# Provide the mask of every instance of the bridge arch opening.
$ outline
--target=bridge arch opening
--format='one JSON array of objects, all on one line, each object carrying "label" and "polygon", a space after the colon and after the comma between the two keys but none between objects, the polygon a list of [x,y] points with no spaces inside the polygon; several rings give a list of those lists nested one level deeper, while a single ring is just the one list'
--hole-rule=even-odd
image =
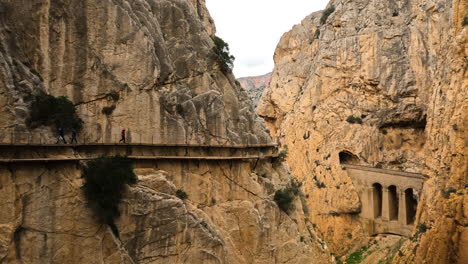
[{"label": "bridge arch opening", "polygon": [[360,161],[357,155],[355,155],[352,153],[348,151],[341,151],[340,153],[339,151],[339,156],[340,164],[356,164],[356,165],[360,163]]},{"label": "bridge arch opening", "polygon": [[411,225],[409,224],[414,224],[416,213],[417,207],[417,203],[418,203],[413,190],[412,188],[409,188],[405,190],[405,194],[406,212],[406,224]]},{"label": "bridge arch opening", "polygon": [[398,220],[399,208],[398,209],[399,201],[399,200],[397,192],[397,187],[394,185],[392,185],[388,187],[388,193],[389,197],[388,201],[389,215],[389,220]]},{"label": "bridge arch opening", "polygon": [[372,186],[373,192],[373,206],[374,218],[377,218],[382,216],[382,185],[378,183],[374,183]]}]

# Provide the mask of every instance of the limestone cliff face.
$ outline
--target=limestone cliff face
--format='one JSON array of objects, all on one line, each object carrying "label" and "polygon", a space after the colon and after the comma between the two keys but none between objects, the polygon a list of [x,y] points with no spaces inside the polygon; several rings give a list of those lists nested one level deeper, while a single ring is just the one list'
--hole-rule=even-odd
[{"label": "limestone cliff face", "polygon": [[[259,143],[272,141],[243,91],[237,86],[232,75],[221,72],[213,50],[214,25],[202,0],[112,0],[54,0],[20,1],[0,0],[0,138],[0,142],[9,142],[10,133],[29,132],[24,122],[28,114],[24,96],[39,91],[44,91],[55,96],[66,95],[75,103],[81,118],[86,122],[79,137],[89,141],[112,142],[123,126],[128,129],[130,142],[222,144]],[[324,243],[315,236],[314,229],[303,213],[300,199],[295,200],[296,210],[289,215],[280,211],[273,199],[274,192],[289,182],[290,174],[280,165],[273,167],[270,161],[254,163],[243,161],[159,161],[136,168],[139,183],[128,188],[121,209],[122,214],[116,223],[120,236],[116,236],[105,226],[98,225],[83,196],[80,176],[83,164],[68,162],[0,165],[0,263],[291,263],[332,262]],[[101,113],[103,106],[117,106],[112,115],[106,116]],[[183,201],[175,196],[177,188],[186,191],[189,198]],[[31,132],[52,136],[50,128],[42,127]],[[113,101],[108,95],[112,92],[120,93],[119,101]],[[66,154],[76,155],[70,146]]]},{"label": "limestone cliff face", "polygon": [[242,87],[244,88],[251,99],[253,103],[253,104],[255,108],[258,104],[258,100],[259,101],[262,94],[265,89],[269,84],[271,79],[271,73],[268,73],[264,75],[247,77],[238,78],[238,80]]},{"label": "limestone cliff face", "polygon": [[[288,180],[287,173],[282,168],[273,169],[269,163],[257,163],[257,173],[268,176],[261,177],[251,170],[251,163],[234,163],[228,162],[158,162],[154,168],[135,168],[139,183],[129,188],[121,205],[121,216],[116,223],[120,236],[116,238],[107,226],[96,224],[96,218],[87,206],[81,190],[80,168],[72,164],[24,165],[0,166],[0,195],[3,210],[0,214],[0,263],[311,263],[316,260],[327,264],[331,260],[317,242],[312,226],[308,226],[300,209],[289,216],[279,211],[271,196],[275,189]],[[187,191],[188,199],[183,201],[175,196],[177,188]],[[296,199],[296,207],[301,208],[300,201]]]},{"label": "limestone cliff face", "polygon": [[[330,1],[329,7],[334,4],[335,10],[324,23],[320,22],[323,12],[313,13],[283,36],[275,53],[275,68],[270,85],[264,93],[257,111],[267,122],[272,134],[289,147],[288,163],[295,175],[305,182],[309,205],[313,210],[311,218],[333,251],[341,254],[366,238],[356,218],[361,205],[350,179],[340,166],[340,152],[345,152],[353,157],[352,162],[366,165],[426,174],[430,177],[423,190],[418,208],[416,225],[422,223],[431,228],[419,240],[403,244],[405,257],[398,256],[394,261],[404,263],[447,263],[466,262],[467,241],[466,214],[467,148],[467,115],[467,26],[462,25],[467,15],[467,1],[384,1],[380,0],[362,1]],[[441,197],[450,187],[456,190],[448,199]]]},{"label": "limestone cliff face", "polygon": [[[25,132],[24,119],[28,112],[22,96],[42,90],[55,96],[66,95],[77,105],[79,113],[86,125],[82,134],[90,141],[113,141],[121,128],[128,128],[130,141],[159,142],[255,143],[268,142],[268,137],[253,110],[236,85],[233,75],[221,73],[213,48],[214,24],[202,0],[185,1],[181,0],[165,1],[142,0],[138,1],[82,1],[74,0],[62,1],[44,0],[31,2],[26,0],[17,1],[1,0],[0,4],[1,20],[0,31],[1,37],[0,92],[3,96],[0,102],[1,114],[0,127],[19,132]],[[117,106],[112,115],[107,116],[102,113],[103,106]],[[118,92],[121,98],[115,103],[107,95],[112,92]]]}]

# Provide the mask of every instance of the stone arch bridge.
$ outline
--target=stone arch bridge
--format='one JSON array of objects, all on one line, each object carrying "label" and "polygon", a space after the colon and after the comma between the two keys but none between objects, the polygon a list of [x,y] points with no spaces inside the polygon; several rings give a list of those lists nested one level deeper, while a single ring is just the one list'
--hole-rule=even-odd
[{"label": "stone arch bridge", "polygon": [[419,198],[426,176],[419,174],[383,169],[347,164],[342,164],[348,175],[352,180],[357,191],[361,202],[361,208],[360,219],[364,228],[369,234],[374,235],[384,233],[389,233],[407,236],[411,235],[414,224]]}]

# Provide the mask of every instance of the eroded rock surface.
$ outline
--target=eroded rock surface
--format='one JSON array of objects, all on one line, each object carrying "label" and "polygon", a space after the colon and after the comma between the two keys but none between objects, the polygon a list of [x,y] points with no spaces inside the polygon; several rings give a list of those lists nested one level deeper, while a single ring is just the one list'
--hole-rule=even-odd
[{"label": "eroded rock surface", "polygon": [[[77,106],[79,114],[86,124],[81,135],[89,141],[115,142],[121,128],[127,128],[129,140],[133,142],[214,143],[260,143],[270,141],[268,136],[249,103],[236,85],[233,75],[221,72],[213,47],[214,24],[202,0],[185,1],[181,0],[97,1],[87,1],[69,0],[65,1],[45,0],[31,2],[26,0],[16,1],[1,0],[0,5],[1,18],[0,27],[0,93],[1,129],[9,128],[11,132],[27,132],[24,121],[27,115],[27,104],[22,100],[24,96],[41,90],[55,96],[68,96]],[[103,107],[116,105],[112,114],[108,116],[102,113]],[[108,94],[116,91],[121,98],[113,101]],[[51,133],[44,127],[33,132]]]},{"label": "eroded rock surface", "polygon": [[[316,239],[312,227],[304,219],[299,198],[295,203],[299,209],[289,216],[281,212],[272,200],[273,191],[288,179],[284,169],[271,167],[270,163],[260,163],[257,171],[269,176],[261,177],[251,171],[251,163],[211,162],[161,162],[154,168],[141,168],[135,170],[139,179],[137,184],[129,187],[120,208],[122,214],[116,223],[120,236],[116,237],[106,225],[98,225],[96,217],[87,206],[81,188],[80,167],[72,164],[30,165],[13,165],[0,167],[0,193],[2,200],[2,211],[0,215],[0,263],[221,263],[310,263],[318,259],[323,263],[331,261]],[[186,190],[189,199],[183,201],[175,196],[177,189]]]},{"label": "eroded rock surface", "polygon": [[[467,38],[468,27],[462,25],[467,16],[467,1],[380,1],[330,1],[336,8],[324,23],[320,22],[323,12],[313,13],[283,36],[275,53],[275,67],[270,85],[263,95],[257,111],[266,120],[272,134],[289,147],[288,162],[295,176],[304,181],[309,205],[312,209],[311,218],[333,251],[340,255],[359,243],[367,240],[356,218],[361,206],[352,183],[340,166],[340,152],[345,153],[341,161],[364,165],[426,174],[430,177],[424,187],[417,213],[417,224],[424,224],[431,228],[417,239],[405,242],[402,246],[404,256],[396,255],[395,263],[462,263],[467,261],[466,225],[467,139]],[[447,190],[454,192],[447,199],[443,197]]]},{"label": "eroded rock surface", "polygon": [[251,99],[253,103],[254,107],[257,107],[259,101],[262,94],[265,89],[269,84],[271,79],[271,72],[264,75],[238,78],[239,79],[237,79],[243,88],[244,88]]}]

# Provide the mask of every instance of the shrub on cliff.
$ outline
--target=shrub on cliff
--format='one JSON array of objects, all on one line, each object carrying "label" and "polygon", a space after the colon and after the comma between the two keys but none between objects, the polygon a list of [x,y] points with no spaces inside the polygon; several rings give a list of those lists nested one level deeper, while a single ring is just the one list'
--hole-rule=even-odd
[{"label": "shrub on cliff", "polygon": [[335,7],[332,5],[324,11],[320,19],[320,23],[323,24],[327,21],[328,17],[335,11]]},{"label": "shrub on cliff", "polygon": [[34,128],[43,125],[53,125],[67,129],[74,128],[78,130],[81,129],[83,121],[78,117],[73,104],[68,98],[63,96],[57,97],[45,94],[38,95],[32,95],[24,98],[26,102],[30,102],[30,115],[26,122],[30,128]]},{"label": "shrub on cliff", "polygon": [[219,64],[223,73],[227,73],[231,72],[234,64],[235,57],[230,54],[229,45],[222,39],[216,36],[213,39],[215,46],[213,50],[216,55]]},{"label": "shrub on cliff", "polygon": [[117,107],[114,105],[110,106],[108,106],[103,108],[102,111],[103,114],[107,115],[111,115],[115,109]]},{"label": "shrub on cliff", "polygon": [[177,197],[182,200],[184,200],[188,198],[188,194],[184,191],[180,189],[179,188],[176,192],[176,197]]},{"label": "shrub on cliff", "polygon": [[288,213],[295,209],[294,205],[293,203],[295,199],[300,193],[300,188],[302,185],[302,183],[294,179],[292,179],[287,185],[285,188],[276,191],[274,196],[274,200],[277,204],[280,209],[285,212]]},{"label": "shrub on cliff", "polygon": [[363,122],[361,118],[360,117],[356,117],[351,115],[349,116],[348,116],[346,120],[348,123],[355,124],[362,124]]},{"label": "shrub on cliff", "polygon": [[114,233],[118,236],[118,231],[113,221],[120,216],[119,205],[121,201],[127,184],[134,184],[137,180],[136,176],[133,171],[131,160],[126,157],[117,155],[118,156],[102,157],[89,161],[82,173],[82,178],[84,178],[84,182],[82,189],[90,207],[96,215],[100,223],[109,225]]}]

